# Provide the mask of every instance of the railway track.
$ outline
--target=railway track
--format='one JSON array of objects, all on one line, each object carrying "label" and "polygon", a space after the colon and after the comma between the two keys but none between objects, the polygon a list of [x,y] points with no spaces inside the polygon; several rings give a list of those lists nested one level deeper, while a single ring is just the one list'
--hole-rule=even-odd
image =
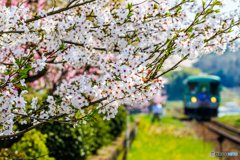
[{"label": "railway track", "polygon": [[[220,139],[227,139],[234,143],[238,145],[240,145],[240,129],[237,129],[233,127],[220,122],[214,120],[208,121],[204,121],[198,120],[197,122],[204,126],[209,130],[214,133],[219,135]],[[178,109],[179,110],[173,110],[173,114],[175,118],[183,121],[186,120],[192,120],[187,116],[185,114],[184,116],[182,111]]]},{"label": "railway track", "polygon": [[201,121],[198,122],[205,126],[206,126],[206,128],[222,137],[223,138],[227,139],[239,145],[240,145],[240,130],[233,127],[232,127],[220,122],[212,120],[212,121],[207,122]]}]

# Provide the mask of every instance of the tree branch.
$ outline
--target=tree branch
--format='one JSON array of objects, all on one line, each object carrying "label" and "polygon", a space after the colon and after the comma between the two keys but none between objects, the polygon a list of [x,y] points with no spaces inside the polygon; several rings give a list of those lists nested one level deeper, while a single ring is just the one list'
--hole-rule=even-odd
[{"label": "tree branch", "polygon": [[32,82],[38,79],[46,74],[48,70],[49,69],[45,67],[42,71],[38,72],[38,74],[37,75],[29,76],[27,76],[29,77],[25,79],[25,82]]},{"label": "tree branch", "polygon": [[67,9],[71,4],[75,2],[77,0],[73,0],[69,2],[66,6]]},{"label": "tree branch", "polygon": [[47,122],[49,121],[53,121],[53,120],[61,118],[67,115],[68,114],[62,114],[57,116],[56,116],[53,118],[48,120],[48,121],[44,121],[32,126],[25,129],[14,134],[8,135],[6,135],[0,136],[0,139],[4,139],[18,136],[23,134],[29,131],[42,125],[46,123],[49,123]]},{"label": "tree branch", "polygon": [[189,53],[185,56],[178,62],[172,67],[166,71],[156,77],[152,78],[154,79],[158,78],[162,76],[172,70],[175,70],[173,69],[181,63],[181,62],[185,60],[185,57],[186,59],[189,55]]},{"label": "tree branch", "polygon": [[61,9],[47,13],[48,14],[41,17],[40,16],[38,17],[32,18],[25,21],[25,23],[29,23],[35,21],[46,17],[49,16],[60,13],[61,12],[71,9],[77,7],[82,6],[82,5],[90,3],[95,1],[97,0],[91,0],[81,3],[73,5],[73,6],[61,8]]},{"label": "tree branch", "polygon": [[[84,45],[79,43],[68,41],[64,41],[64,43],[73,44],[78,46],[82,46],[83,48]],[[107,49],[106,48],[94,47],[93,48],[93,49],[101,51],[107,51]],[[120,52],[120,50],[116,49],[112,50],[115,52]]]}]

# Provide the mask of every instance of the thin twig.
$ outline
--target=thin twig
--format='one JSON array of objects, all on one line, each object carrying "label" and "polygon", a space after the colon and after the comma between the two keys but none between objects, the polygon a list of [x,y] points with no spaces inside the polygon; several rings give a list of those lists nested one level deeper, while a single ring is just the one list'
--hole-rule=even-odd
[{"label": "thin twig", "polygon": [[189,56],[189,52],[187,55],[182,58],[182,59],[169,69],[156,77],[152,78],[155,79],[156,79],[162,76],[172,70],[174,70],[175,67],[179,65],[182,61],[184,61],[185,58]]},{"label": "thin twig", "polygon": [[74,2],[77,0],[73,0],[69,2],[66,7],[67,8]]}]

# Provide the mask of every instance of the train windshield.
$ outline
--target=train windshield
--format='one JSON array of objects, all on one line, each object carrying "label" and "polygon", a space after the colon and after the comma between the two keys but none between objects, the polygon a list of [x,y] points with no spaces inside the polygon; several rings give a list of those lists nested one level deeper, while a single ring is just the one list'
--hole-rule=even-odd
[{"label": "train windshield", "polygon": [[197,87],[198,83],[196,82],[190,82],[188,83],[189,93],[192,94],[196,94],[197,92]]},{"label": "train windshield", "polygon": [[219,94],[219,87],[220,83],[218,82],[211,82],[210,85],[210,90],[212,94]]}]

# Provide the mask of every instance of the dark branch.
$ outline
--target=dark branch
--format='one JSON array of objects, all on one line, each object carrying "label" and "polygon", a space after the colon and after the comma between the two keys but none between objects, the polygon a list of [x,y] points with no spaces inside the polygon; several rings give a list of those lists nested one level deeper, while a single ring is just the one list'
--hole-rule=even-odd
[{"label": "dark branch", "polygon": [[63,117],[67,115],[68,114],[63,114],[56,116],[51,119],[50,119],[47,121],[44,121],[32,126],[25,129],[14,134],[8,135],[6,135],[0,136],[0,139],[4,139],[18,136],[23,134],[29,131],[42,125],[49,122],[48,121],[53,121],[56,119],[62,118]]},{"label": "dark branch", "polygon": [[160,77],[172,70],[174,70],[174,68],[178,66],[181,62],[185,60],[185,58],[186,58],[190,55],[188,54],[185,56],[178,62],[172,67],[166,71],[154,78],[155,79]]},{"label": "dark branch", "polygon": [[42,17],[39,16],[37,17],[26,20],[25,23],[29,23],[35,21],[39,19],[45,18],[45,17],[60,13],[61,12],[71,9],[77,7],[82,6],[82,5],[90,3],[95,1],[97,0],[90,0],[85,2],[77,4],[76,4],[72,6],[59,9],[60,10],[53,11],[48,13]]},{"label": "dark branch", "polygon": [[45,67],[42,71],[38,72],[38,74],[36,75],[30,76],[24,80],[26,81],[24,82],[32,82],[38,79],[46,74],[48,70],[49,69]]}]

